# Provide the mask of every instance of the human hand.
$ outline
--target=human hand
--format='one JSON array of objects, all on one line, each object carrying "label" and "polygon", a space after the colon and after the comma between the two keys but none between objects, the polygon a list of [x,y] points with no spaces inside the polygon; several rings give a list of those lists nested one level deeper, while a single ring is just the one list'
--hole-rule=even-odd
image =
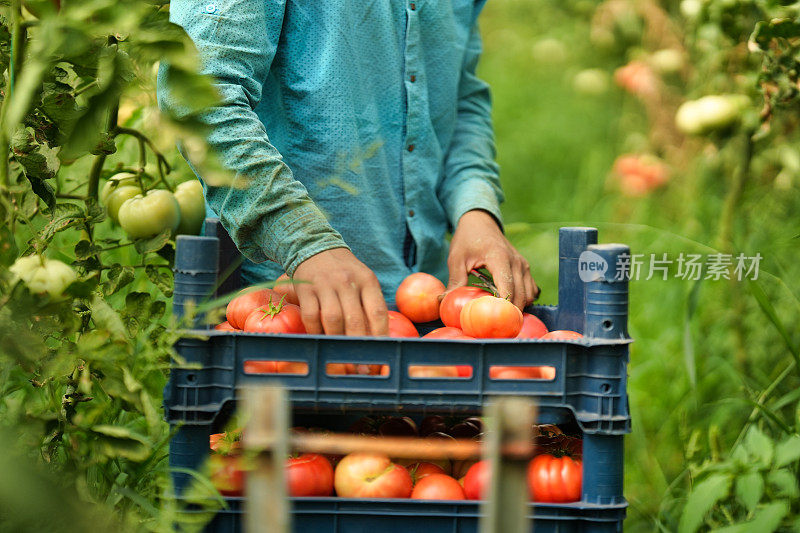
[{"label": "human hand", "polygon": [[452,238],[448,260],[449,276],[448,291],[467,284],[469,272],[474,269],[485,267],[491,274],[500,297],[509,297],[514,304],[521,309],[538,297],[540,291],[531,276],[529,263],[509,242],[503,234],[493,216],[482,210],[474,210],[466,213],[461,217]]},{"label": "human hand", "polygon": [[376,276],[369,268],[356,258],[352,252],[345,248],[337,248],[318,253],[301,263],[296,269],[294,275],[294,285],[300,305],[303,323],[308,334],[319,334],[361,336],[367,335],[388,336],[388,318],[387,307]]}]

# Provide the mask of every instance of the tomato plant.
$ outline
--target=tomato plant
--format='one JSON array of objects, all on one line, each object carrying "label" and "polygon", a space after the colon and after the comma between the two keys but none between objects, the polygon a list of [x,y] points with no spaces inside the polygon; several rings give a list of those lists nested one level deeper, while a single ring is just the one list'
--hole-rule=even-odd
[{"label": "tomato plant", "polygon": [[400,312],[415,323],[435,321],[439,318],[439,296],[445,292],[445,285],[439,280],[428,273],[418,272],[407,276],[399,286],[395,296],[397,306]]},{"label": "tomato plant", "polygon": [[466,335],[479,338],[510,338],[518,335],[523,325],[523,319],[522,312],[508,300],[492,296],[483,296],[467,302],[462,309],[460,319],[463,331]]},{"label": "tomato plant", "polygon": [[479,288],[470,286],[466,286],[457,288],[447,293],[442,300],[440,304],[440,316],[443,323],[447,326],[462,329],[461,322],[461,310],[468,301],[483,296],[490,295],[489,292]]}]

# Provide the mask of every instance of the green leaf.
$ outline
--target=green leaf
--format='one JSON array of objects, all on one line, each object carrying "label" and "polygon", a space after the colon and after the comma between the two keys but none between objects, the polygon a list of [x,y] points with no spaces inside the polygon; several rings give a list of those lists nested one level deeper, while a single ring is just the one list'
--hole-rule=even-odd
[{"label": "green leaf", "polygon": [[717,533],[770,533],[776,531],[780,526],[783,519],[789,512],[789,505],[783,501],[779,501],[764,506],[756,511],[753,519],[749,521],[713,530]]},{"label": "green leaf", "polygon": [[18,250],[15,239],[10,227],[6,225],[0,225],[0,265],[8,266],[14,263],[18,255]]},{"label": "green leaf", "polygon": [[97,328],[108,330],[115,338],[123,339],[127,337],[127,332],[121,318],[118,313],[111,308],[100,296],[96,295],[91,301],[90,308],[92,314],[92,318]]},{"label": "green leaf", "polygon": [[78,298],[88,298],[97,286],[99,281],[99,276],[95,274],[93,276],[80,280],[75,281],[65,288],[65,294]]},{"label": "green leaf", "polygon": [[795,475],[787,469],[779,469],[769,473],[767,480],[769,485],[774,488],[779,496],[783,496],[794,499],[800,496],[800,489]]},{"label": "green leaf", "polygon": [[86,211],[88,220],[94,223],[98,223],[104,221],[106,218],[106,210],[104,207],[100,206],[96,199],[90,197],[85,200],[86,206]]},{"label": "green leaf", "polygon": [[775,451],[775,467],[781,467],[797,461],[800,459],[800,435],[793,435],[777,445]]},{"label": "green leaf", "polygon": [[140,462],[145,460],[151,455],[151,447],[145,438],[124,427],[108,425],[95,425],[90,430],[98,436],[98,442],[101,448],[103,454],[109,457],[123,457],[131,461]]},{"label": "green leaf", "polygon": [[694,533],[702,524],[706,515],[718,501],[729,495],[732,481],[731,474],[716,473],[696,484],[689,495],[680,520],[678,529],[679,533]]},{"label": "green leaf", "polygon": [[156,252],[165,246],[170,241],[171,231],[168,227],[158,235],[153,238],[135,241],[135,249],[141,254]]},{"label": "green leaf", "polygon": [[737,499],[746,507],[749,512],[753,511],[763,496],[764,488],[764,481],[760,472],[756,471],[752,471],[740,476],[736,478],[735,490]]},{"label": "green leaf", "polygon": [[49,223],[41,230],[41,236],[45,241],[49,241],[57,233],[85,220],[83,209],[78,205],[71,203],[61,203],[56,205]]},{"label": "green leaf", "polygon": [[32,191],[40,198],[44,201],[48,208],[52,210],[56,203],[56,199],[55,192],[52,186],[44,180],[34,177],[28,176]]},{"label": "green leaf", "polygon": [[155,265],[147,265],[145,268],[145,273],[152,283],[167,297],[171,297],[173,290],[173,281],[171,273],[162,267]]},{"label": "green leaf", "polygon": [[767,436],[756,426],[751,426],[743,442],[744,446],[750,455],[754,458],[760,459],[762,465],[767,466],[771,464],[774,450],[772,439]]},{"label": "green leaf", "polygon": [[748,285],[752,293],[756,299],[760,308],[764,314],[773,325],[781,336],[786,347],[792,355],[796,364],[800,369],[800,351],[794,343],[791,336],[783,323],[769,298],[766,294],[761,286],[755,281],[749,280]]},{"label": "green leaf", "polygon": [[133,268],[129,266],[123,266],[119,264],[115,264],[108,270],[107,280],[104,286],[104,292],[107,296],[115,293],[125,286],[134,281],[135,277],[135,273]]},{"label": "green leaf", "polygon": [[77,260],[84,260],[97,253],[100,248],[94,245],[88,240],[83,239],[79,241],[76,245],[74,251]]}]

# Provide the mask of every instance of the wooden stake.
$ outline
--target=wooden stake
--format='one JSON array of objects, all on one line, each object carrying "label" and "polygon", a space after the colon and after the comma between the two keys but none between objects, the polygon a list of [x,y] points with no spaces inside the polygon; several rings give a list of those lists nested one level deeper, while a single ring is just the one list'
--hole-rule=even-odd
[{"label": "wooden stake", "polygon": [[[489,461],[493,471],[488,493],[482,503],[480,526],[481,533],[528,533],[532,531],[532,523],[528,516],[529,506],[529,498],[527,484],[527,467],[534,450],[534,438],[532,427],[536,419],[536,407],[530,399],[514,397],[498,399],[487,407],[486,412],[487,438],[485,442],[485,459]],[[502,453],[504,448],[511,448],[517,451],[527,451],[511,455]]]},{"label": "wooden stake", "polygon": [[253,387],[245,390],[245,412],[248,417],[243,439],[246,456],[253,459],[253,468],[248,470],[247,475],[245,510],[245,532],[250,533],[287,533],[291,532],[290,505],[286,492],[286,485],[284,468],[288,450],[288,433],[290,417],[289,403],[285,389],[277,387]]}]

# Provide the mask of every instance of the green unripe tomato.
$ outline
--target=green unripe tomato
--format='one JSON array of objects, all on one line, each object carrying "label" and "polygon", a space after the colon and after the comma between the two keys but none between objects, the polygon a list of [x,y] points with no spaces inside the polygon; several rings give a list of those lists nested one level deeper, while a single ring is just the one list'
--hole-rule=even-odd
[{"label": "green unripe tomato", "polygon": [[600,69],[586,69],[577,73],[573,79],[573,87],[578,94],[593,96],[604,94],[610,86],[608,73]]},{"label": "green unripe tomato", "polygon": [[37,255],[19,257],[9,269],[15,278],[26,284],[31,292],[39,294],[48,294],[54,298],[62,297],[64,289],[77,279],[77,274],[70,266],[58,260],[50,259]]},{"label": "green unripe tomato", "polygon": [[120,173],[113,176],[106,182],[101,191],[100,196],[100,200],[106,207],[107,212],[109,216],[114,222],[118,222],[118,215],[119,209],[125,201],[141,193],[141,190],[134,174],[128,173]]},{"label": "green unripe tomato", "polygon": [[750,103],[748,97],[741,95],[709,95],[693,101],[687,101],[681,105],[676,114],[676,125],[681,132],[691,135],[701,135],[726,129],[736,124],[742,113]]},{"label": "green unripe tomato", "polygon": [[180,222],[180,208],[175,197],[171,192],[161,189],[147,191],[145,196],[138,195],[125,201],[119,209],[119,222],[122,228],[133,239],[155,237],[167,228],[174,233]]},{"label": "green unripe tomato", "polygon": [[685,60],[682,52],[678,50],[669,48],[656,51],[650,56],[648,61],[653,68],[660,73],[665,74],[674,74],[678,73],[683,69]]},{"label": "green unripe tomato", "polygon": [[204,194],[200,181],[195,179],[181,183],[176,188],[174,194],[180,208],[180,223],[176,232],[178,234],[195,235],[199,234],[206,215]]}]

